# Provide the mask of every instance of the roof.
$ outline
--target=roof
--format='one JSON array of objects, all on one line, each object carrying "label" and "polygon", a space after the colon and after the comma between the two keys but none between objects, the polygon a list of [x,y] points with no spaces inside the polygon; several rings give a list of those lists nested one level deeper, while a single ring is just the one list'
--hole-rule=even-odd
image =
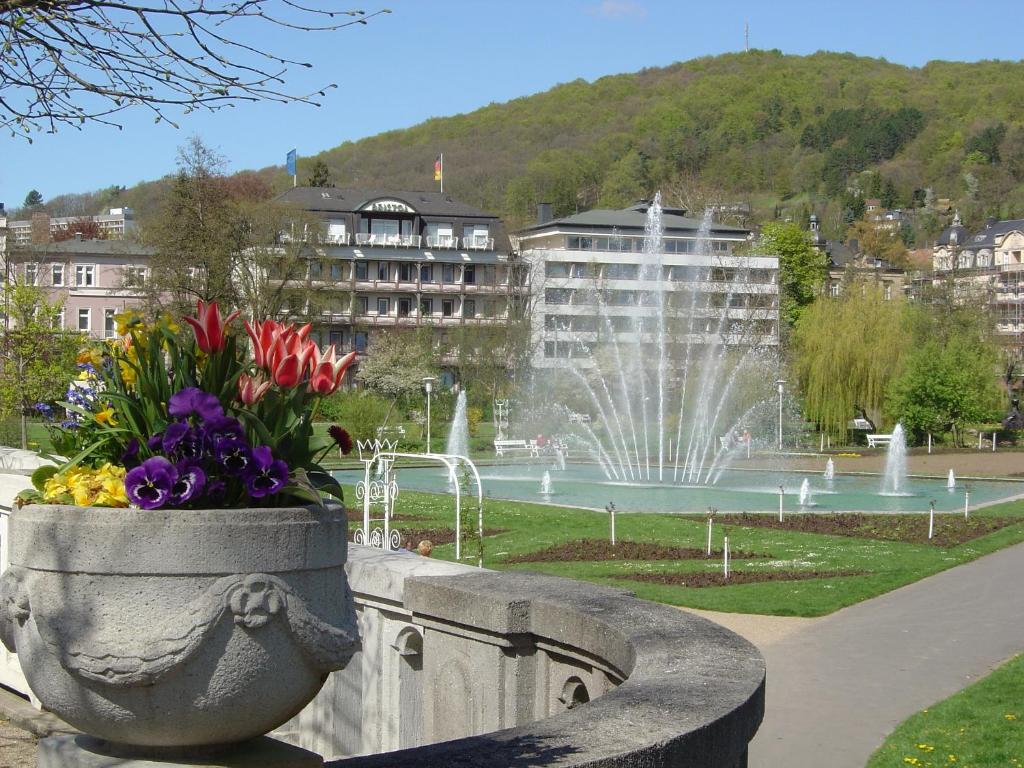
[{"label": "roof", "polygon": [[937,245],[949,245],[951,242],[951,237],[954,232],[956,233],[956,245],[964,245],[968,238],[968,231],[961,225],[957,224],[946,228],[942,231],[937,240]]},{"label": "roof", "polygon": [[381,200],[392,200],[404,203],[421,216],[497,219],[497,216],[452,199],[449,195],[436,191],[413,191],[345,188],[295,187],[278,196],[278,201],[296,204],[307,211],[345,213],[359,211],[371,202]]},{"label": "roof", "polygon": [[[647,221],[647,214],[633,208],[621,210],[595,209],[524,228],[521,232],[526,235],[550,229],[611,229],[644,231]],[[701,229],[702,222],[697,219],[663,212],[662,223],[666,234],[679,234],[683,232],[694,234]],[[742,227],[713,223],[710,230],[714,233],[742,237],[748,236],[750,230]]]},{"label": "roof", "polygon": [[150,256],[156,253],[153,249],[132,240],[114,239],[80,239],[74,237],[69,240],[24,246],[24,250],[35,254],[50,255],[71,254],[98,256]]},{"label": "roof", "polygon": [[[1024,219],[998,221],[960,241],[960,245],[964,247],[977,248],[994,247],[996,239],[1012,231],[1024,231]],[[940,237],[939,244],[943,244]]]}]

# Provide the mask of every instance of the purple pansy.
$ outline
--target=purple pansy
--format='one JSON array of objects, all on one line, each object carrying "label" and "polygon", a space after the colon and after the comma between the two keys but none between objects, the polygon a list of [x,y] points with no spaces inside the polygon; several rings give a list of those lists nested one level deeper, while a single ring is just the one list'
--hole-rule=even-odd
[{"label": "purple pansy", "polygon": [[159,447],[166,453],[170,453],[174,452],[178,445],[191,429],[186,422],[173,422],[167,426],[163,434]]},{"label": "purple pansy", "polygon": [[138,456],[140,448],[140,444],[138,439],[133,437],[128,443],[121,457],[121,461],[122,465],[128,468],[132,468],[138,464]]},{"label": "purple pansy", "polygon": [[193,464],[182,463],[177,466],[177,479],[172,488],[171,495],[171,503],[175,505],[183,504],[201,495],[206,483],[206,474],[200,467]]},{"label": "purple pansy", "polygon": [[203,421],[223,417],[223,408],[218,398],[214,395],[203,391],[195,387],[188,387],[172,395],[168,402],[168,413],[172,416],[178,418],[186,418],[196,413]]},{"label": "purple pansy", "polygon": [[244,440],[236,438],[228,438],[217,441],[214,451],[217,461],[224,469],[227,474],[235,476],[240,476],[246,473],[252,461],[252,451]]},{"label": "purple pansy", "polygon": [[203,425],[208,443],[215,446],[220,440],[232,438],[243,440],[245,436],[244,428],[238,419],[227,416],[223,416],[207,420]]},{"label": "purple pansy", "polygon": [[282,460],[274,460],[270,446],[257,446],[251,453],[252,459],[250,468],[246,475],[245,480],[246,489],[251,497],[258,498],[273,494],[280,490],[288,480],[289,472],[287,464]]},{"label": "purple pansy", "polygon": [[126,494],[130,502],[144,509],[156,509],[161,507],[170,499],[174,485],[177,480],[177,472],[174,466],[165,458],[157,456],[148,459],[127,473],[125,479]]},{"label": "purple pansy", "polygon": [[147,439],[147,446],[151,451],[155,451],[161,449],[164,433],[158,433]]}]

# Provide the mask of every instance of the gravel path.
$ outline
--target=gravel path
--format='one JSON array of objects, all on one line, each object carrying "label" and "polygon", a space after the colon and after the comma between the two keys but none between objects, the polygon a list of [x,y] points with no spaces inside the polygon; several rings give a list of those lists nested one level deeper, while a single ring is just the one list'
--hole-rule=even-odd
[{"label": "gravel path", "polygon": [[36,764],[36,738],[31,734],[13,725],[8,720],[0,720],[0,768],[33,768]]}]

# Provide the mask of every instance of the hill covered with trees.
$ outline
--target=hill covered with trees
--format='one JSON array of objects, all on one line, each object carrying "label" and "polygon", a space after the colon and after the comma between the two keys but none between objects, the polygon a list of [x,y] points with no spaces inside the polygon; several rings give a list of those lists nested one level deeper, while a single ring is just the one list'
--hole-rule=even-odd
[{"label": "hill covered with trees", "polygon": [[[913,235],[923,243],[946,223],[936,200],[950,199],[971,226],[989,216],[1024,216],[1024,63],[988,61],[974,63],[932,62],[919,69],[849,54],[784,55],[777,51],[753,51],[696,59],[662,68],[559,85],[542,93],[346,143],[299,161],[299,179],[309,178],[317,161],[325,164],[335,185],[431,189],[434,158],[445,153],[445,189],[458,199],[504,215],[513,225],[531,222],[537,201],[553,202],[557,215],[595,206],[623,206],[660,188],[668,200],[695,210],[707,203],[750,203],[755,220],[819,213],[828,236],[841,236],[865,197],[879,197],[887,207],[919,208]],[[159,200],[164,184],[153,182],[118,192],[118,204],[133,205],[144,220]],[[249,173],[272,190],[283,189],[290,181],[280,167]]]}]

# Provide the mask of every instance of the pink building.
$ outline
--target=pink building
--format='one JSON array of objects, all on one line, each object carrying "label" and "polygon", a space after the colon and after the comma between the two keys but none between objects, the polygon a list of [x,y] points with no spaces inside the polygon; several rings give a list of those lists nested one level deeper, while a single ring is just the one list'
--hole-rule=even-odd
[{"label": "pink building", "polygon": [[124,240],[85,240],[74,238],[70,240],[27,246],[13,253],[7,265],[7,278],[45,288],[50,302],[59,297],[63,299],[62,326],[68,329],[81,331],[98,338],[115,336],[115,315],[130,307],[141,307],[145,300],[141,290],[149,276],[149,262],[152,251],[137,243]]}]

